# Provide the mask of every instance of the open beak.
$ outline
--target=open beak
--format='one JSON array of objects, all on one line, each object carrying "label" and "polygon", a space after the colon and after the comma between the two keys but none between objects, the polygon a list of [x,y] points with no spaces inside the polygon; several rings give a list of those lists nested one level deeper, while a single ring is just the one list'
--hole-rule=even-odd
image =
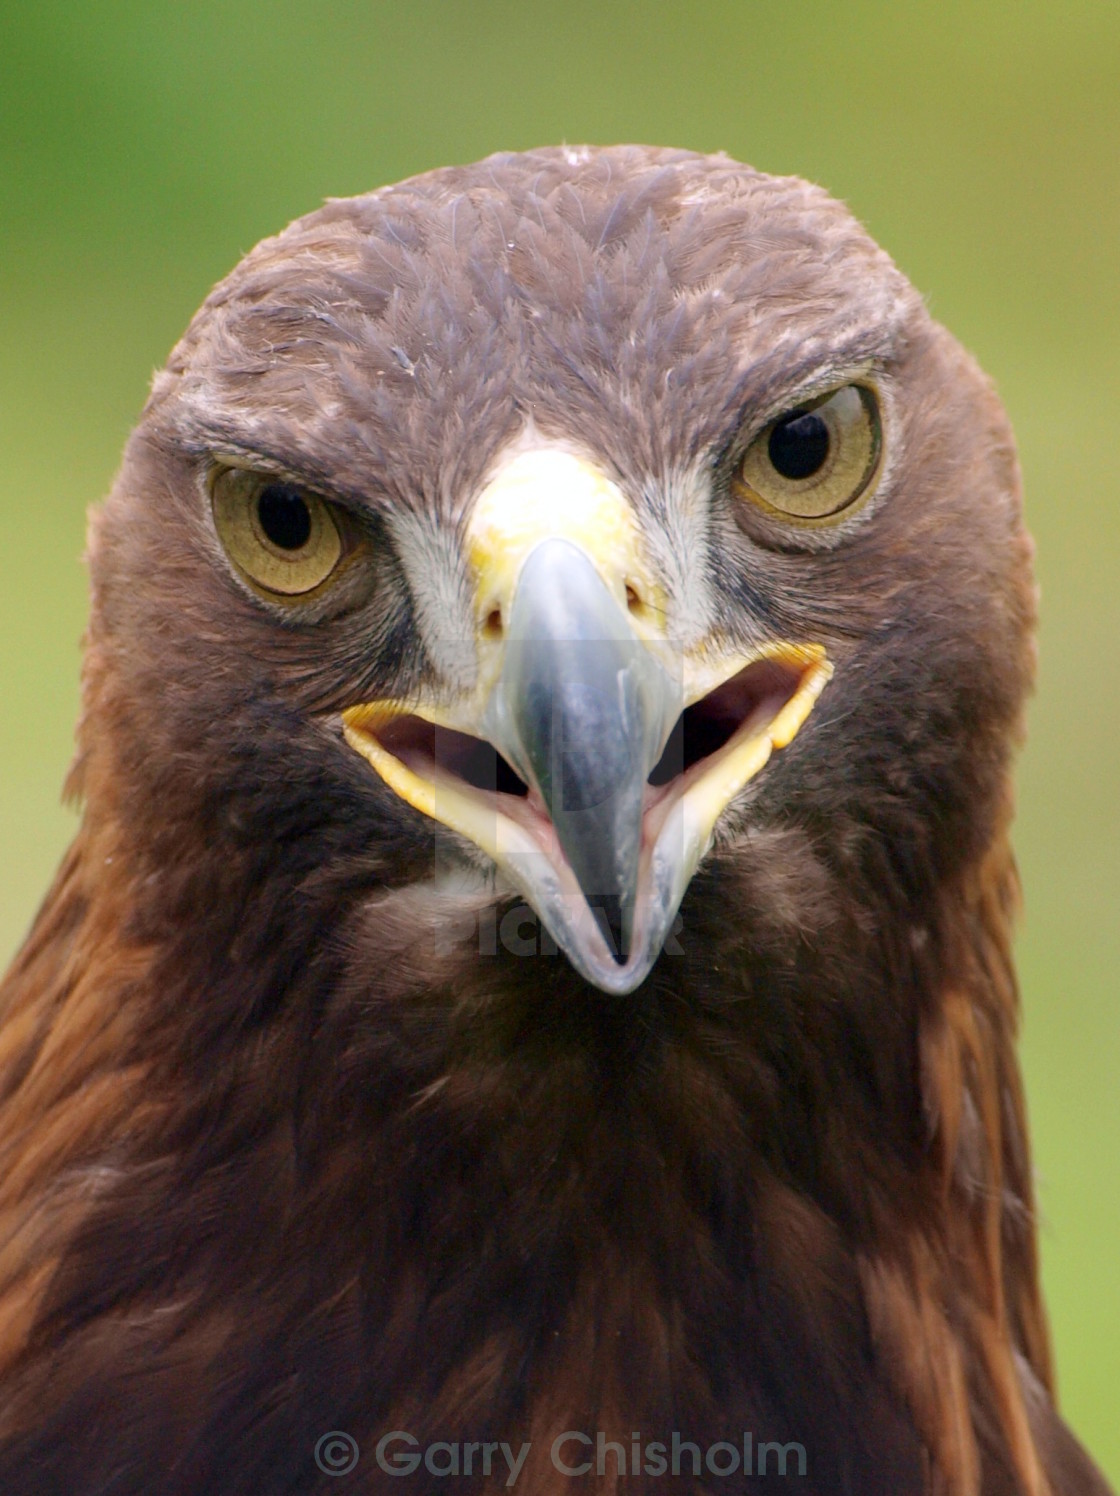
[{"label": "open beak", "polygon": [[448,702],[370,702],[343,712],[344,736],[403,800],[478,844],[528,900],[575,967],[593,984],[610,993],[628,993],[641,983],[660,954],[689,881],[710,844],[717,819],[730,800],[800,728],[832,671],[820,644],[776,641],[748,654],[684,655],[664,636],[662,595],[645,562],[632,511],[618,488],[589,464],[563,451],[536,449],[515,457],[480,496],[467,529],[467,547],[476,583],[478,679],[469,698]]}]

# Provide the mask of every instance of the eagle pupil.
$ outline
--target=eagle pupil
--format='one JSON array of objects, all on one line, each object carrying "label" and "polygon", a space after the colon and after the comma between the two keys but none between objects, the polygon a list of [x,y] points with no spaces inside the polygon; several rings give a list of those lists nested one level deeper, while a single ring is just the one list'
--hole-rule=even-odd
[{"label": "eagle pupil", "polygon": [[790,480],[805,479],[817,473],[827,459],[830,441],[827,423],[814,412],[792,414],[776,423],[769,437],[768,452],[772,465],[781,476]]},{"label": "eagle pupil", "polygon": [[284,550],[295,551],[305,546],[311,535],[311,515],[306,501],[296,489],[288,485],[270,484],[262,490],[258,498],[258,517],[263,532],[273,544]]}]

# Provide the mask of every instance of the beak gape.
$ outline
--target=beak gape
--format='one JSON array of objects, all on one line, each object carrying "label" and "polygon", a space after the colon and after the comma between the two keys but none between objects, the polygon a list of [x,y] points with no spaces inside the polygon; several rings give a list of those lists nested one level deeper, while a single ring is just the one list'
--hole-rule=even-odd
[{"label": "beak gape", "polygon": [[563,450],[543,449],[516,454],[480,494],[467,528],[467,555],[476,583],[478,680],[468,695],[455,700],[383,701],[355,705],[342,713],[345,738],[404,801],[477,844],[530,904],[578,972],[607,993],[629,993],[645,979],[660,953],[688,885],[730,800],[800,728],[833,670],[821,645],[776,640],[744,654],[709,639],[689,654],[676,649],[664,632],[665,600],[648,566],[633,511],[618,487],[593,465]]}]

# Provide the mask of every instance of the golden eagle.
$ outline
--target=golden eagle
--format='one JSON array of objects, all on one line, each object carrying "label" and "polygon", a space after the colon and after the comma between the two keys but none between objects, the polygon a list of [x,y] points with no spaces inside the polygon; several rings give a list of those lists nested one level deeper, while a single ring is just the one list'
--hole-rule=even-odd
[{"label": "golden eagle", "polygon": [[1032,673],[1035,600],[1012,435],[992,387],[849,213],[820,189],[713,156],[622,146],[502,155],[326,205],[255,248],[211,294],[159,375],[89,544],[93,594],[73,791],[84,803],[82,826],[3,989],[0,1040],[0,1490],[9,1496],[281,1496],[324,1491],[666,1489],[745,1492],[772,1490],[781,1471],[806,1496],[1088,1496],[1106,1487],[1054,1410],[1016,1036],[1009,766]]}]

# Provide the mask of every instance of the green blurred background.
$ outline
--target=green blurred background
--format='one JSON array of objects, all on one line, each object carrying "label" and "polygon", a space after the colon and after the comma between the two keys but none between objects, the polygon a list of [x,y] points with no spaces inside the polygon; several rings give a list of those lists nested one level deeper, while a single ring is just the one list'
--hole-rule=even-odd
[{"label": "green blurred background", "polygon": [[1021,773],[1017,840],[1028,904],[1019,946],[1025,1005],[1023,1044],[1044,1220],[1043,1259],[1065,1412],[1115,1481],[1120,1481],[1120,1095],[1120,1018],[1114,973],[1120,968],[1120,793],[1115,736],[1120,725],[1120,498],[1113,474],[1120,385],[1120,10],[1115,0],[785,3],[535,3],[530,0],[132,4],[2,0],[0,15],[0,515],[10,546],[0,601],[0,965],[15,948],[75,823],[58,796],[71,748],[86,587],[81,561],[85,509],[105,491],[151,375],[208,289],[259,238],[322,201],[443,164],[540,143],[637,140],[728,152],[764,169],[807,175],[848,201],[998,383],[1018,429],[1043,591],[1042,673]]}]

